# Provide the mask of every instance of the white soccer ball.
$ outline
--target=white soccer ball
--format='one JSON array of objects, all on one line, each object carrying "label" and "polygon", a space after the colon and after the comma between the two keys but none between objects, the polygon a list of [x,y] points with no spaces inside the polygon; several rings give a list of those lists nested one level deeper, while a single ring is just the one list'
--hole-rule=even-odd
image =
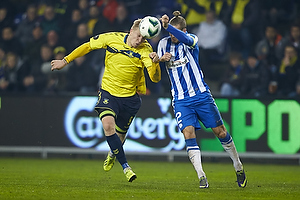
[{"label": "white soccer ball", "polygon": [[141,21],[139,25],[139,29],[142,36],[148,39],[151,39],[159,35],[159,34],[161,30],[161,25],[159,19],[155,17],[149,16],[145,16]]}]

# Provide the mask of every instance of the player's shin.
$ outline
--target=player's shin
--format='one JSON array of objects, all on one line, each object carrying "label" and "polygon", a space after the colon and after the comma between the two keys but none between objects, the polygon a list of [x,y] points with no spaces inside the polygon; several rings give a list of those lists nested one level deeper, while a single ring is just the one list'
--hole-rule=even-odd
[{"label": "player's shin", "polygon": [[239,156],[236,149],[235,145],[230,134],[229,135],[228,131],[225,138],[219,138],[220,141],[225,151],[229,154],[231,159],[232,159],[235,170],[238,171],[242,170],[243,168],[242,164],[239,158]]},{"label": "player's shin", "polygon": [[192,138],[190,139],[186,139],[186,146],[189,158],[194,167],[194,168],[197,173],[199,180],[202,176],[206,177],[206,176],[203,170],[202,166],[201,157],[201,153],[198,145],[196,141],[196,138]]},{"label": "player's shin", "polygon": [[120,164],[122,165],[123,169],[124,169],[129,166],[127,162],[127,160],[124,152],[123,145],[120,139],[117,135],[118,134],[114,134],[110,136],[106,136],[106,139],[109,145],[111,150],[116,157]]}]

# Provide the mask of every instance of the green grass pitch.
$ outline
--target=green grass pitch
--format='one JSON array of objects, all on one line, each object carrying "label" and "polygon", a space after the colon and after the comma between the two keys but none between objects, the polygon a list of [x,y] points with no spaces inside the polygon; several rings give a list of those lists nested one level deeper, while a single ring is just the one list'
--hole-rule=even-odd
[{"label": "green grass pitch", "polygon": [[212,199],[221,200],[226,199],[230,200],[241,199],[273,199],[288,200],[300,198],[300,166],[283,165],[251,164],[245,163],[244,166],[248,180],[248,184],[246,188],[239,188],[237,184],[233,166],[229,163],[203,163],[203,167],[206,172],[210,186],[208,189],[199,189],[197,177],[192,165],[188,162],[158,162],[136,161],[129,161],[129,163],[136,173],[138,178],[131,183],[127,181],[118,162],[110,172],[104,172],[102,168],[103,160],[73,159],[50,159],[44,160],[40,159],[18,158],[0,158],[0,199],[6,200],[13,199],[37,199],[41,200],[46,199],[81,199],[99,199],[108,200],[115,199],[119,200],[128,199],[139,199],[143,200],[152,199],[170,200],[193,199]]}]

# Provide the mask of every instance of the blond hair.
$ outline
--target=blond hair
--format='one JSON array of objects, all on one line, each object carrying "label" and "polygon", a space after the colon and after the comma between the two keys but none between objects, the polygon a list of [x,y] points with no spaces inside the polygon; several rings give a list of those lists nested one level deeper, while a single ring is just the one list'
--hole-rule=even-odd
[{"label": "blond hair", "polygon": [[186,20],[185,20],[183,16],[182,18],[180,11],[174,11],[173,13],[174,17],[170,20],[170,24],[174,26],[175,26],[179,25],[179,29],[184,30],[182,29],[186,28]]},{"label": "blond hair", "polygon": [[139,28],[139,25],[142,19],[138,19],[134,21],[132,26],[131,29],[134,29]]}]

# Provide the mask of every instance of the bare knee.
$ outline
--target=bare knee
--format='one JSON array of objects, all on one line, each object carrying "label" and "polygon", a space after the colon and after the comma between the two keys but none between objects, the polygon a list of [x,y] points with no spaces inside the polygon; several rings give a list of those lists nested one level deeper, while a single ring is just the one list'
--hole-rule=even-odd
[{"label": "bare knee", "polygon": [[116,132],[115,129],[115,120],[113,116],[106,116],[101,119],[103,127],[103,131],[104,130],[106,136],[108,136],[112,135]]},{"label": "bare knee", "polygon": [[189,139],[194,138],[196,137],[195,132],[195,128],[192,126],[189,126],[185,127],[182,131],[182,132],[184,135],[185,139]]},{"label": "bare knee", "polygon": [[212,128],[213,133],[219,138],[225,138],[227,134],[227,131],[224,125],[221,125],[215,128]]}]

